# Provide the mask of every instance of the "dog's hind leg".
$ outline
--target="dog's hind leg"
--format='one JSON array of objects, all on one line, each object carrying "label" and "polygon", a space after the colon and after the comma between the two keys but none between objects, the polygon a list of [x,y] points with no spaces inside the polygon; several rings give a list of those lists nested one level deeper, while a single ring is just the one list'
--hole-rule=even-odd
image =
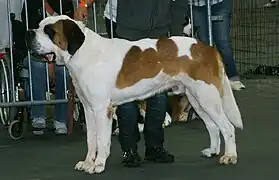
[{"label": "dog's hind leg", "polygon": [[220,163],[223,164],[233,164],[237,163],[237,156],[235,138],[235,131],[234,127],[229,121],[224,112],[222,105],[222,100],[219,92],[215,86],[207,84],[202,81],[195,81],[187,85],[187,93],[191,94],[196,100],[198,102],[199,106],[194,107],[201,117],[207,119],[206,117],[199,108],[202,108],[203,110],[217,126],[221,132],[224,138],[225,144],[225,154],[220,159]]},{"label": "dog's hind leg", "polygon": [[187,96],[192,106],[196,111],[202,119],[208,131],[210,138],[210,147],[205,149],[201,151],[202,156],[207,157],[212,157],[218,155],[220,152],[220,133],[219,129],[215,123],[211,120],[210,116],[208,116],[206,112],[202,109],[200,105],[194,96],[187,91]]},{"label": "dog's hind leg", "polygon": [[88,150],[87,155],[85,161],[80,161],[75,165],[75,169],[77,170],[84,171],[91,174],[94,173],[95,165],[94,161],[96,157],[97,142],[96,135],[97,131],[96,126],[96,118],[95,118],[93,110],[88,107],[85,106],[84,108],[86,124],[87,132],[87,144]]}]

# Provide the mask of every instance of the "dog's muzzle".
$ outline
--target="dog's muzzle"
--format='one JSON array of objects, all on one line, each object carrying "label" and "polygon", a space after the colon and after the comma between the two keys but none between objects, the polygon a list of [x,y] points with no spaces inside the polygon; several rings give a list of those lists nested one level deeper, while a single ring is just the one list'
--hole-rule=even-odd
[{"label": "dog's muzzle", "polygon": [[34,41],[36,34],[37,33],[33,30],[28,30],[26,33],[25,37],[26,45],[32,56],[36,57],[37,58],[41,61],[43,60],[44,61],[49,62],[47,63],[53,62],[56,58],[56,56],[54,52],[51,52],[43,54],[37,54],[39,53],[35,51],[37,50],[32,49],[34,48]]}]

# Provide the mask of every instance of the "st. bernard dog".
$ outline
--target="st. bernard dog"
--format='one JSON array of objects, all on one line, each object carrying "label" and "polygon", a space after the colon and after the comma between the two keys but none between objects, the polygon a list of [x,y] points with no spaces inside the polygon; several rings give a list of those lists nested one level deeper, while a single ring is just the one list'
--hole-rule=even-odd
[{"label": "st. bernard dog", "polygon": [[190,103],[204,122],[210,135],[210,146],[202,151],[203,156],[210,157],[220,153],[220,131],[224,138],[225,151],[218,161],[222,164],[237,164],[237,156],[234,126],[243,129],[242,118],[225,72],[221,57],[216,48],[205,45],[193,38],[176,36],[168,38],[152,39],[147,38],[132,42],[124,39],[108,39],[100,36],[88,28],[81,22],[75,21],[66,16],[62,16],[48,17],[41,21],[38,29],[28,30],[26,37],[26,42],[32,54],[46,57],[49,62],[54,61],[59,65],[65,65],[72,79],[78,96],[84,107],[86,120],[88,152],[84,161],[80,161],[75,165],[75,169],[91,173],[99,173],[105,171],[106,160],[110,154],[112,118],[111,107],[136,100],[145,99],[157,93],[173,88],[175,94],[186,94]]}]

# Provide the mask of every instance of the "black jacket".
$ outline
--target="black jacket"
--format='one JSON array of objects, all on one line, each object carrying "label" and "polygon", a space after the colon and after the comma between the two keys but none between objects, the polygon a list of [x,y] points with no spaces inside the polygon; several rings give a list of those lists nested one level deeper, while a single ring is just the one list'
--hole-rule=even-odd
[{"label": "black jacket", "polygon": [[[30,29],[37,28],[39,23],[43,18],[43,7],[42,0],[27,0],[28,18],[28,24]],[[62,0],[62,14],[67,15],[72,18],[74,17],[74,8],[72,0]],[[58,0],[47,0],[48,3],[53,9],[56,13],[60,14],[60,1]],[[25,7],[25,1],[24,4],[21,14],[22,20],[25,25],[26,18]]]},{"label": "black jacket", "polygon": [[[172,22],[171,8],[178,6],[173,6],[177,1],[184,2],[186,9],[185,14],[187,10],[188,0],[174,0],[176,1],[170,0],[118,0],[117,9],[117,28],[116,32],[118,36],[131,40],[135,40],[146,37],[156,38],[158,37],[167,35],[169,33]],[[180,15],[184,18],[184,13]],[[180,23],[183,24],[183,22]]]}]

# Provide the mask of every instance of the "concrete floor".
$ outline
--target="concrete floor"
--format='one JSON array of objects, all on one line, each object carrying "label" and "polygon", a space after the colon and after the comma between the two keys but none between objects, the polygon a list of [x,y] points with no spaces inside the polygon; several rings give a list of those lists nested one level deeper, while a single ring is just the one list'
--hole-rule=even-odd
[{"label": "concrete floor", "polygon": [[[191,122],[187,124],[173,125],[165,130],[165,145],[167,149],[175,155],[176,162],[172,164],[153,164],[144,162],[140,168],[131,169],[122,167],[120,163],[121,159],[121,151],[116,137],[113,137],[111,153],[105,173],[98,175],[89,175],[82,172],[74,171],[73,167],[77,161],[84,159],[86,151],[86,143],[84,134],[76,126],[73,137],[56,137],[53,132],[47,132],[43,137],[35,137],[29,132],[26,133],[24,138],[16,141],[10,139],[6,130],[1,127],[0,134],[0,180],[78,180],[97,179],[104,180],[108,179],[155,180],[178,180],[182,179],[193,180],[209,179],[216,180],[273,180],[278,179],[278,166],[279,158],[277,155],[279,148],[279,123],[278,119],[279,113],[278,109],[279,101],[279,79],[263,79],[261,80],[248,80],[244,81],[247,86],[247,90],[235,93],[243,116],[244,126],[244,131],[237,130],[236,134],[237,138],[237,145],[239,156],[239,162],[237,165],[223,166],[217,164],[218,158],[208,159],[200,158],[200,150],[208,145],[208,136],[203,124],[199,121]],[[140,154],[143,156],[144,151],[143,140],[140,145]]]}]

